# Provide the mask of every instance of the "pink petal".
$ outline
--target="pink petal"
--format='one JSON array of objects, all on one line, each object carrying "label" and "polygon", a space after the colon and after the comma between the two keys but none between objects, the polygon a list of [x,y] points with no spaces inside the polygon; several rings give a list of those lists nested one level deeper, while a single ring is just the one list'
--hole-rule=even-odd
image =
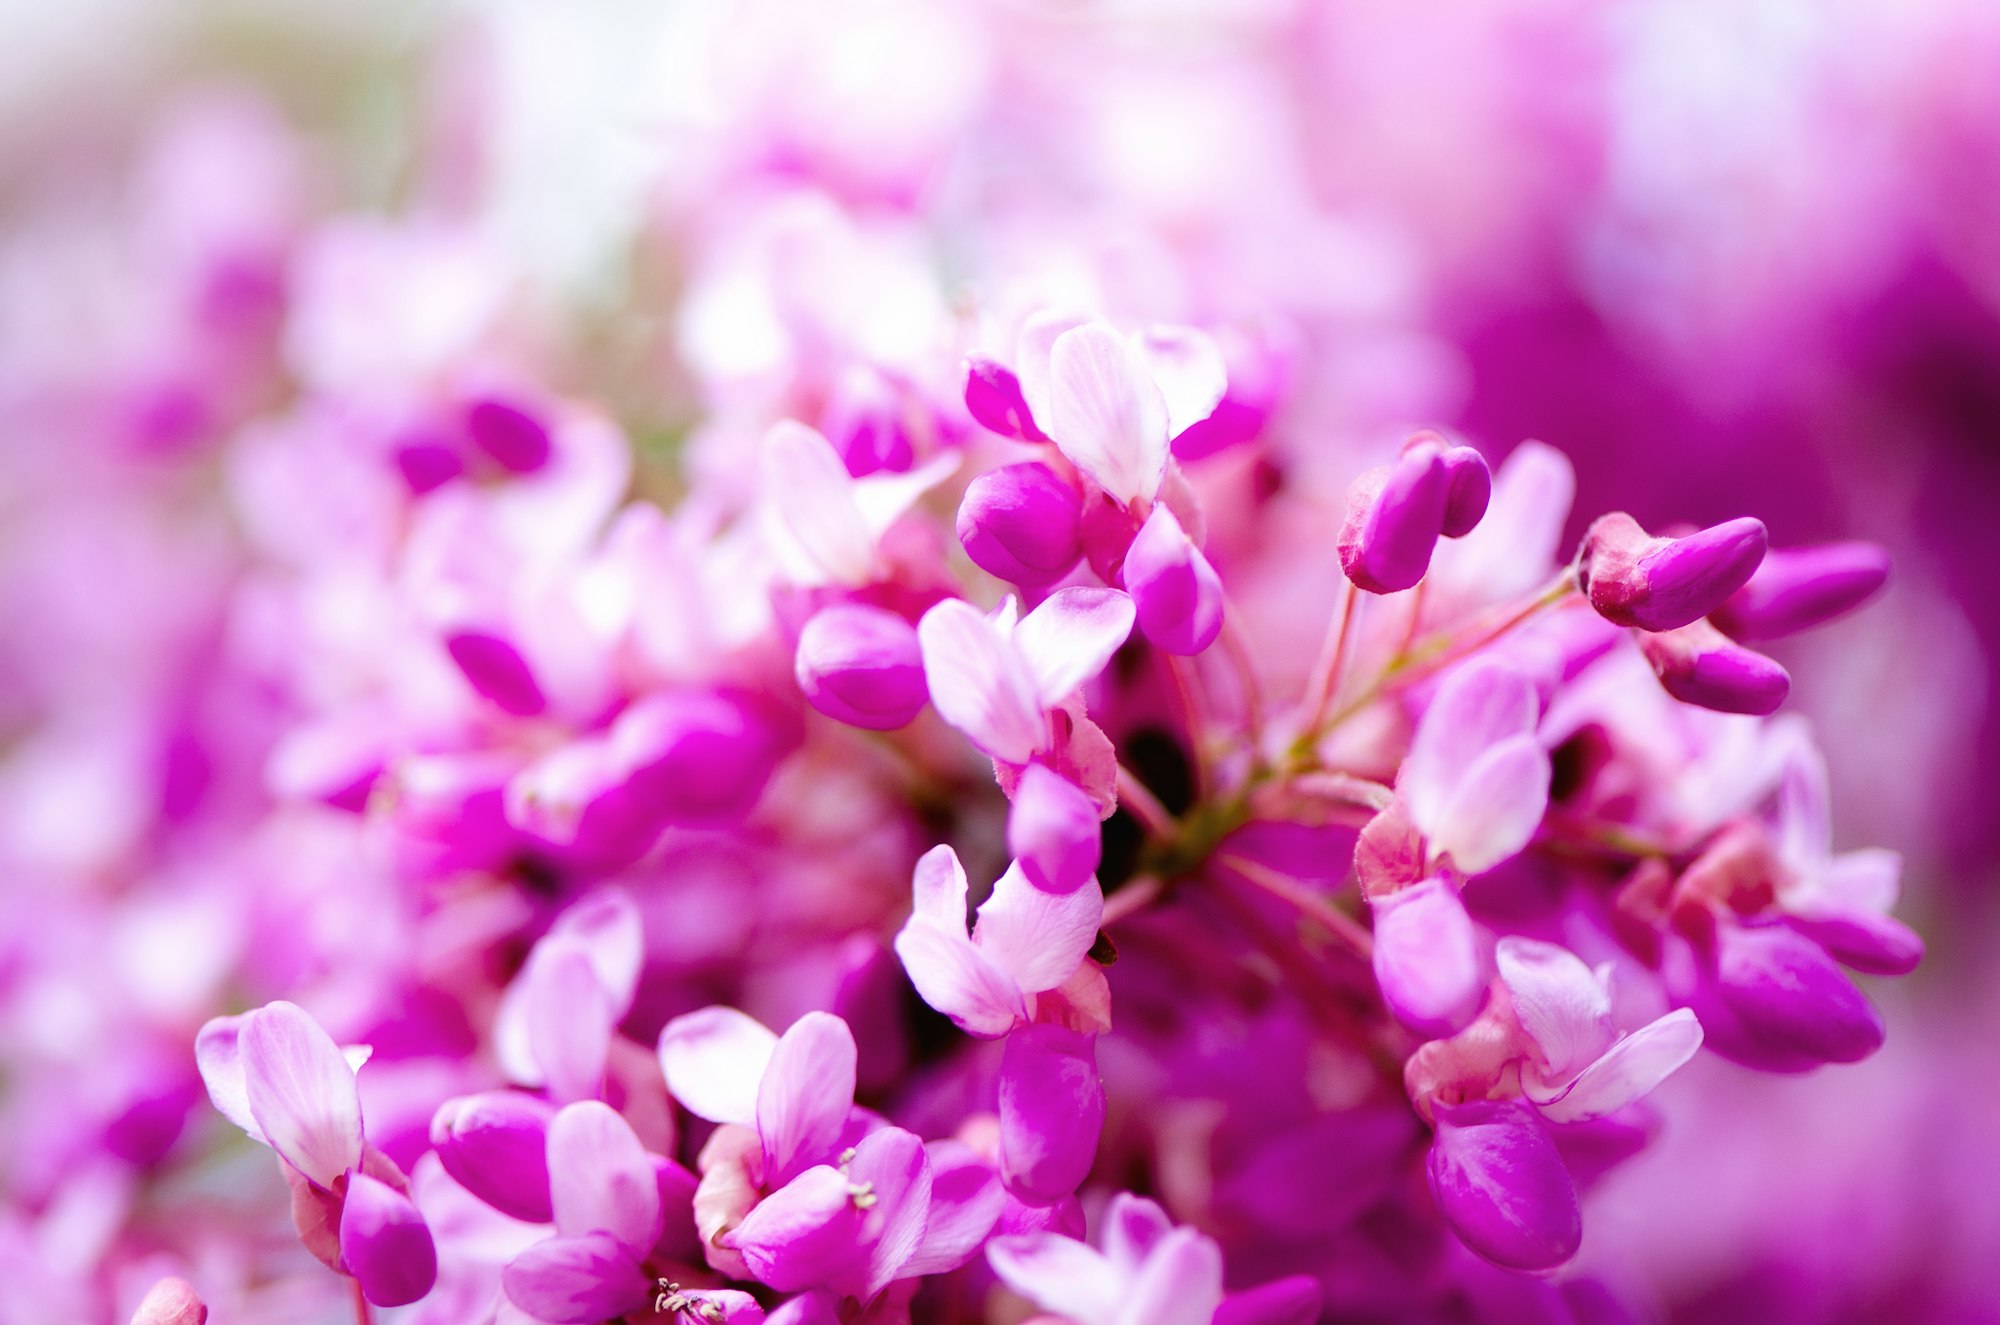
[{"label": "pink petal", "polygon": [[176,1277],[167,1277],[159,1281],[149,1290],[136,1309],[130,1325],[205,1325],[208,1315],[207,1307],[186,1280]]},{"label": "pink petal", "polygon": [[1224,617],[1224,597],[1220,579],[1202,552],[1190,540],[1171,511],[1163,504],[1156,506],[1129,547],[1120,573],[1124,587],[1134,599],[1138,624],[1147,639],[1162,650],[1180,656],[1192,656],[1206,650],[1220,634]]},{"label": "pink petal", "polygon": [[1548,1133],[1528,1107],[1518,1102],[1477,1101],[1459,1106],[1438,1106],[1438,1126],[1427,1167],[1432,1192],[1448,1223],[1469,1248],[1494,1263],[1512,1269],[1539,1271],[1555,1268],[1575,1254],[1581,1238],[1581,1218],[1573,1182]]},{"label": "pink petal", "polygon": [[1223,1299],[1223,1266],[1221,1252],[1214,1240],[1191,1228],[1177,1228],[1154,1246],[1137,1280],[1130,1286],[1117,1319],[1119,1325],[1210,1325]]},{"label": "pink petal", "polygon": [[988,1037],[1002,1036],[1028,1016],[1022,990],[987,960],[961,932],[951,932],[925,918],[914,915],[898,934],[893,946],[918,994],[934,1009],[944,1014],[969,1034]]},{"label": "pink petal", "polygon": [[1534,1101],[1545,1117],[1559,1123],[1588,1121],[1614,1112],[1646,1095],[1694,1056],[1704,1040],[1701,1025],[1692,1011],[1681,1007],[1624,1038],[1588,1066],[1565,1092],[1550,1102]]},{"label": "pink petal", "polygon": [[556,938],[538,943],[524,978],[529,989],[524,1002],[528,1046],[551,1097],[560,1102],[593,1098],[601,1092],[615,1019],[609,999],[586,949],[574,939]]},{"label": "pink petal", "polygon": [[1126,1193],[1118,1193],[1107,1206],[1103,1221],[1102,1245],[1110,1263],[1121,1278],[1129,1278],[1137,1274],[1152,1250],[1174,1230],[1174,1224],[1161,1207],[1153,1201]]},{"label": "pink petal", "polygon": [[1375,915],[1373,970],[1389,1008],[1407,1027],[1431,1039],[1457,1034],[1478,1014],[1486,989],[1486,976],[1474,926],[1455,888],[1441,878],[1429,878],[1409,887],[1371,899]]},{"label": "pink petal", "polygon": [[691,1113],[712,1122],[755,1126],[759,1086],[779,1038],[753,1018],[733,1008],[714,1006],[673,1019],[662,1031],[658,1052],[669,1091]]},{"label": "pink petal", "polygon": [[1533,838],[1547,810],[1552,770],[1548,753],[1534,736],[1524,736],[1496,745],[1462,773],[1429,836],[1433,854],[1449,856],[1453,865],[1467,875],[1479,874],[1520,853]]},{"label": "pink petal", "polygon": [[1001,877],[987,901],[979,909],[972,940],[982,956],[1024,992],[1035,993],[1058,987],[1071,976],[1094,943],[1103,913],[1103,894],[1094,880],[1068,894],[1053,894],[1034,887],[1016,864]]},{"label": "pink petal", "polygon": [[871,549],[881,536],[927,492],[952,474],[961,462],[957,454],[948,452],[917,468],[901,473],[885,472],[854,481],[851,490],[851,497],[868,531]]},{"label": "pink petal", "polygon": [[518,1220],[546,1223],[552,1219],[550,1177],[546,1164],[547,1132],[554,1112],[544,1100],[515,1091],[494,1091],[446,1101],[433,1116],[430,1141],[445,1171],[462,1187],[488,1205]]},{"label": "pink petal", "polygon": [[630,895],[623,888],[607,887],[568,907],[553,924],[549,934],[573,937],[581,944],[607,996],[615,1018],[622,1018],[629,1009],[636,991],[644,955],[643,928],[638,910]]},{"label": "pink petal", "polygon": [[849,1183],[864,1194],[859,1200],[865,1202],[859,1238],[866,1250],[865,1273],[844,1286],[859,1288],[857,1294],[865,1303],[898,1276],[915,1254],[927,1228],[933,1182],[924,1145],[916,1136],[899,1128],[888,1127],[872,1133],[857,1144],[847,1168]]},{"label": "pink petal", "polygon": [[1450,825],[1447,817],[1451,800],[1467,774],[1494,747],[1534,733],[1539,713],[1539,701],[1531,679],[1512,666],[1497,659],[1481,658],[1456,669],[1445,679],[1419,723],[1398,779],[1398,790],[1407,800],[1417,823],[1429,836]]},{"label": "pink petal", "polygon": [[1051,421],[1052,359],[1055,343],[1066,333],[1089,322],[1088,316],[1070,311],[1052,310],[1034,315],[1023,324],[1016,341],[1016,370],[1023,398],[1041,431],[1046,434]]},{"label": "pink petal", "polygon": [[954,599],[937,603],[919,620],[918,633],[931,700],[942,718],[992,758],[1014,764],[1027,763],[1048,739],[1047,724],[1033,674],[1014,645],[997,625],[964,601]]},{"label": "pink petal", "polygon": [[926,852],[918,861],[914,874],[914,909],[916,915],[935,922],[949,931],[954,925],[962,933],[969,925],[968,900],[968,879],[956,853],[949,845],[939,845]]},{"label": "pink petal", "polygon": [[609,1106],[590,1099],[563,1108],[550,1123],[547,1146],[553,1216],[557,1233],[568,1238],[594,1233],[608,1234],[637,1258],[646,1255],[661,1234],[662,1218],[657,1177],[650,1157],[629,1124]]},{"label": "pink petal", "polygon": [[1165,472],[1169,443],[1167,405],[1144,360],[1128,340],[1100,322],[1068,330],[1056,340],[1050,355],[1049,413],[1045,429],[1063,454],[1116,500],[1128,505],[1156,494]]},{"label": "pink petal", "polygon": [[1026,766],[1013,794],[1007,825],[1007,845],[1031,883],[1046,892],[1071,893],[1093,879],[1101,860],[1102,825],[1095,805],[1084,791],[1039,763]]},{"label": "pink petal", "polygon": [[1058,590],[1020,621],[1012,639],[1025,663],[1042,707],[1054,708],[1086,682],[1098,676],[1129,636],[1137,614],[1131,596],[1117,590],[1079,587]]},{"label": "pink petal", "polygon": [[1570,951],[1553,944],[1512,936],[1502,939],[1496,947],[1496,966],[1510,993],[1515,1013],[1543,1056],[1550,1080],[1567,1081],[1607,1051],[1615,1037],[1608,994],[1594,972]]},{"label": "pink petal", "polygon": [[764,490],[771,497],[771,537],[788,572],[801,584],[866,584],[873,576],[876,564],[875,537],[855,500],[853,480],[831,443],[813,429],[791,420],[781,420],[766,434],[759,460]]},{"label": "pink petal", "polygon": [[361,1287],[364,1297],[373,1305],[391,1307],[412,1303],[427,1295],[437,1280],[437,1255],[432,1235],[419,1210],[404,1196],[364,1172],[352,1173],[342,1207],[339,1235],[342,1261]]},{"label": "pink petal", "polygon": [[996,1237],[986,1245],[988,1263],[1002,1282],[1043,1309],[1085,1324],[1116,1320],[1127,1285],[1105,1256],[1083,1243],[1059,1234],[1043,1232]]},{"label": "pink petal", "polygon": [[1098,1076],[1093,1038],[1056,1026],[1037,1025],[1020,1028],[1009,1036],[1002,1058],[998,1088],[1001,1166],[1009,1190],[1026,1200],[1045,1205],[1072,1195],[1087,1177],[1095,1159],[1106,1110],[1105,1090]]},{"label": "pink petal", "polygon": [[1225,362],[1219,348],[1208,335],[1190,326],[1156,325],[1148,328],[1138,339],[1138,350],[1163,398],[1168,420],[1168,435],[1172,438],[1213,413],[1225,394],[1227,386]]},{"label": "pink petal", "polygon": [[250,1014],[242,1024],[239,1041],[249,1111],[269,1144],[295,1169],[320,1187],[330,1189],[337,1178],[360,1163],[362,1152],[361,1112],[355,1075],[337,1045],[309,1015],[290,1002],[274,1002]]},{"label": "pink petal", "polygon": [[830,1159],[852,1110],[857,1074],[857,1049],[851,1032],[843,1020],[824,1012],[808,1012],[781,1036],[770,1058],[757,1094],[756,1117],[766,1163],[766,1182],[773,1186],[783,1185],[805,1168]]},{"label": "pink petal", "polygon": [[970,1260],[993,1231],[1007,1202],[997,1172],[966,1145],[953,1140],[938,1140],[924,1145],[931,1174],[931,1195],[921,1243],[897,1274],[901,1278],[935,1275],[957,1269]]},{"label": "pink petal", "polygon": [[1308,1275],[1295,1275],[1228,1295],[1214,1318],[1214,1325],[1311,1325],[1322,1318],[1323,1292],[1318,1280]]},{"label": "pink petal", "polygon": [[635,1257],[614,1239],[604,1234],[590,1234],[579,1237],[558,1237],[539,1242],[504,1267],[500,1281],[509,1301],[535,1319],[561,1325],[592,1325],[651,1304],[654,1285]]},{"label": "pink petal", "polygon": [[860,1244],[862,1213],[855,1205],[848,1177],[835,1168],[825,1165],[809,1169],[755,1206],[724,1241],[741,1255],[754,1277],[779,1292],[797,1292],[842,1280],[853,1273],[863,1254]]},{"label": "pink petal", "polygon": [[240,1047],[242,1027],[253,1013],[213,1018],[204,1024],[197,1036],[195,1048],[197,1064],[212,1102],[221,1113],[258,1142],[269,1145],[251,1113]]}]

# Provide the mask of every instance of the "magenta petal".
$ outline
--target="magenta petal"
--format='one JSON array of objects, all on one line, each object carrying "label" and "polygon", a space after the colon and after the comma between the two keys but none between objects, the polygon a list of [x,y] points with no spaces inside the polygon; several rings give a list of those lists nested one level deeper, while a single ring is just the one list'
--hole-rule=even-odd
[{"label": "magenta petal", "polygon": [[240,1049],[249,1109],[268,1143],[294,1168],[321,1187],[330,1189],[337,1177],[361,1162],[362,1146],[360,1103],[354,1072],[336,1044],[311,1017],[295,1005],[280,1000],[250,1014],[241,1026]]},{"label": "magenta petal", "polygon": [[1130,1287],[1123,1319],[1148,1322],[1152,1325],[1210,1325],[1223,1300],[1223,1267],[1220,1249],[1215,1241],[1193,1228],[1177,1228],[1158,1242]]},{"label": "magenta petal", "polygon": [[866,1253],[865,1274],[834,1282],[867,1301],[898,1276],[916,1254],[925,1232],[931,1203],[932,1180],[925,1146],[916,1136],[899,1128],[886,1127],[860,1140],[847,1167],[849,1181],[860,1193],[855,1202],[863,1208],[859,1239]]},{"label": "magenta petal", "polygon": [[1761,522],[1750,518],[1732,520],[1683,538],[1650,538],[1631,516],[1619,512],[1600,517],[1587,532],[1579,564],[1581,583],[1596,611],[1615,623],[1648,631],[1670,630],[1691,624],[1717,609],[1750,579],[1766,553],[1769,539]]},{"label": "magenta petal", "polygon": [[868,730],[892,730],[908,724],[925,706],[929,699],[917,631],[901,616],[864,604],[846,603],[825,608],[808,621],[801,632],[795,659],[795,676],[803,693],[816,710],[839,721]]},{"label": "magenta petal", "polygon": [[400,1306],[417,1301],[429,1293],[437,1278],[437,1254],[430,1230],[414,1204],[387,1185],[358,1170],[351,1174],[341,1213],[339,1236],[342,1260],[348,1272],[354,1276],[368,1301],[379,1306]]},{"label": "magenta petal", "polygon": [[1477,1015],[1485,994],[1486,974],[1473,924],[1455,888],[1441,878],[1429,878],[1417,884],[1373,899],[1375,917],[1373,969],[1386,1002],[1398,1019],[1415,1032],[1430,1038],[1449,1036],[1464,1028]]},{"label": "magenta petal", "polygon": [[635,1257],[608,1234],[590,1234],[578,1237],[555,1237],[533,1245],[504,1267],[500,1280],[509,1302],[535,1319],[558,1325],[592,1325],[650,1305],[655,1287]]},{"label": "magenta petal", "polygon": [[1000,1152],[1002,1171],[1009,1190],[1021,1198],[1045,1205],[1076,1193],[1094,1162],[1106,1110],[1104,1088],[1097,1074],[1094,1038],[1056,1025],[1025,1026],[1009,1036],[1002,1059],[999,1081]]},{"label": "magenta petal", "polygon": [[959,1268],[973,1258],[997,1225],[1008,1199],[993,1167],[960,1141],[942,1140],[926,1143],[925,1149],[931,1174],[930,1204],[920,1245],[898,1274],[900,1278],[938,1274]]},{"label": "magenta petal", "polygon": [[851,1031],[839,1018],[823,1012],[808,1012],[783,1034],[771,1055],[756,1097],[756,1126],[763,1145],[766,1185],[781,1186],[806,1168],[831,1160],[852,1108],[857,1075],[857,1051]]},{"label": "magenta petal", "polygon": [[1133,596],[1139,628],[1149,641],[1168,653],[1189,657],[1207,649],[1222,631],[1224,608],[1221,580],[1201,551],[1191,542],[1166,504],[1157,504],[1128,549],[1121,571],[1124,588]]},{"label": "magenta petal", "polygon": [[1023,771],[1012,801],[1007,824],[1007,849],[1016,857],[1029,882],[1045,892],[1071,893],[1092,879],[1101,861],[1102,828],[1096,808],[1087,793],[1041,764],[1031,764]]},{"label": "magenta petal", "polygon": [[1442,1213],[1464,1243],[1485,1258],[1507,1268],[1534,1271],[1551,1269],[1570,1259],[1581,1242],[1581,1218],[1574,1184],[1547,1130],[1526,1105],[1509,1101],[1477,1101],[1458,1106],[1437,1106],[1437,1130],[1427,1166],[1431,1188]]},{"label": "magenta petal", "polygon": [[1448,477],[1448,493],[1441,533],[1448,538],[1462,538],[1476,528],[1486,513],[1492,494],[1492,474],[1484,458],[1473,448],[1460,446],[1445,450],[1441,458]]},{"label": "magenta petal", "polygon": [[1778,638],[1815,627],[1855,609],[1881,589],[1891,568],[1887,551],[1871,543],[1849,542],[1771,551],[1751,579],[1714,614],[1715,623],[1734,638],[1756,641]]},{"label": "magenta petal", "polygon": [[963,396],[967,410],[980,425],[1003,436],[1030,441],[1046,440],[1034,421],[1019,380],[1012,370],[987,357],[976,355],[968,358],[964,365],[966,378]]},{"label": "magenta petal", "polygon": [[549,460],[551,450],[549,430],[540,420],[523,408],[500,399],[486,398],[472,403],[467,410],[465,420],[467,434],[473,445],[506,470],[517,474],[530,473],[544,466]]},{"label": "magenta petal", "polygon": [[1082,502],[1075,489],[1046,465],[1032,461],[1008,465],[976,476],[967,487],[956,517],[956,533],[974,563],[997,578],[1028,588],[1038,588],[1062,578],[1082,556],[1081,529]]},{"label": "magenta petal", "polygon": [[756,1279],[781,1292],[796,1292],[850,1278],[866,1260],[860,1241],[863,1213],[856,1207],[847,1175],[828,1165],[809,1169],[757,1204],[723,1240],[740,1254]]},{"label": "magenta petal", "polygon": [[1857,909],[1788,916],[1787,923],[1826,950],[1833,958],[1849,968],[1867,974],[1896,976],[1910,973],[1921,963],[1926,948],[1922,937],[1893,917]]},{"label": "magenta petal", "polygon": [[474,690],[506,713],[521,717],[535,716],[546,710],[546,699],[525,659],[513,644],[500,636],[482,631],[460,630],[447,635],[444,641],[447,651]]},{"label": "magenta petal", "polygon": [[756,803],[776,766],[796,740],[796,732],[765,703],[748,696],[699,691],[667,691],[647,696],[622,712],[609,730],[611,743],[631,785],[633,795],[663,823],[697,826],[725,825],[747,813]]},{"label": "magenta petal", "polygon": [[1667,693],[1682,702],[1719,712],[1762,716],[1777,711],[1789,693],[1790,677],[1782,666],[1766,656],[1737,644],[1707,622],[1697,622],[1679,629],[1645,634],[1640,639],[1641,648]]},{"label": "magenta petal", "polygon": [[1693,1006],[1707,1034],[1707,1046],[1728,1059],[1767,1070],[1798,1071],[1829,1062],[1857,1062],[1879,1049],[1886,1033],[1879,1014],[1819,945],[1787,925],[1723,926],[1716,931],[1713,967],[1698,986]]},{"label": "magenta petal", "polygon": [[445,1171],[465,1189],[501,1213],[532,1224],[551,1221],[550,1178],[546,1161],[546,1136],[555,1110],[542,1100],[513,1091],[494,1091],[447,1101],[433,1117],[430,1138]]},{"label": "magenta petal", "polygon": [[636,1259],[649,1252],[661,1234],[662,1222],[658,1178],[651,1158],[625,1119],[600,1101],[590,1100],[567,1105],[550,1122],[547,1145],[553,1219],[557,1232],[568,1238],[596,1232],[610,1235]]}]

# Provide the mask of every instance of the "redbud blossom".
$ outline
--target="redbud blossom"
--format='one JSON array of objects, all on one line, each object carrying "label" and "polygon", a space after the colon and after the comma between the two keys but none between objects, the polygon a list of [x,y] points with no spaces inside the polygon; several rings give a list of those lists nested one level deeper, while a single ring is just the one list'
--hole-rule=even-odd
[{"label": "redbud blossom", "polygon": [[1081,502],[1073,487],[1040,462],[1021,462],[983,473],[969,483],[957,514],[957,535],[975,564],[1000,579],[1031,589],[1056,581],[1073,568],[1082,554],[1079,530]]},{"label": "redbud blossom", "polygon": [[1580,583],[1595,610],[1612,622],[1649,631],[1670,630],[1691,624],[1714,611],[1747,583],[1763,559],[1769,542],[1762,522],[1749,518],[1732,520],[1681,538],[1652,537],[1630,516],[1618,511],[1599,518],[1586,533],[1578,562]]},{"label": "redbud blossom", "polygon": [[1121,572],[1123,586],[1133,599],[1140,631],[1154,644],[1169,653],[1186,656],[1202,653],[1216,638],[1222,629],[1224,609],[1222,583],[1202,552],[1190,540],[1171,511],[1163,504],[1156,506],[1127,550]]},{"label": "redbud blossom", "polygon": [[874,730],[891,730],[909,724],[929,701],[916,629],[896,614],[863,604],[847,603],[822,608],[801,630],[795,661],[795,675],[808,701],[821,713],[853,726]]},{"label": "redbud blossom", "polygon": [[1851,542],[1772,550],[1746,584],[1713,613],[1714,623],[1731,637],[1749,641],[1768,640],[1810,629],[1854,610],[1881,589],[1889,574],[1889,557],[1883,549],[1871,543]]},{"label": "redbud blossom", "polygon": [[1724,713],[1767,715],[1779,709],[1790,690],[1790,677],[1778,663],[1735,642],[1704,620],[1675,629],[1642,634],[1639,645],[1668,693],[1683,702]]}]

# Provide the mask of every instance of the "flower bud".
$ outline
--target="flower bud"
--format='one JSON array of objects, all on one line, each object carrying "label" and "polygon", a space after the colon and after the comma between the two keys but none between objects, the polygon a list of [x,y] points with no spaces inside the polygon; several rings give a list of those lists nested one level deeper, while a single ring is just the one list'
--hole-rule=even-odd
[{"label": "flower bud", "polygon": [[1693,623],[1718,608],[1750,579],[1764,557],[1768,542],[1765,526],[1753,518],[1738,518],[1681,538],[1653,538],[1628,514],[1615,512],[1599,518],[1586,533],[1579,563],[1580,584],[1599,614],[1619,625],[1661,632]]},{"label": "flower bud", "polygon": [[357,1170],[351,1173],[340,1219],[340,1252],[345,1269],[357,1280],[368,1303],[389,1308],[413,1303],[428,1294],[437,1279],[437,1261],[434,1240],[420,1212],[408,1198],[377,1179]]},{"label": "flower bud", "polygon": [[1095,1157],[1106,1108],[1105,1093],[1095,1065],[1094,1038],[1061,1027],[1033,1024],[1009,1035],[1002,1058],[999,1081],[1000,1161],[1003,1180],[1012,1193],[1034,1204],[1047,1205],[1071,1196],[1087,1177]]},{"label": "flower bud", "polygon": [[904,472],[912,467],[916,453],[897,393],[879,372],[859,367],[842,376],[822,418],[820,430],[840,455],[850,475],[857,478],[880,472]]},{"label": "flower bud", "polygon": [[1099,816],[1089,796],[1066,779],[1039,763],[1026,766],[1013,796],[1007,827],[1007,844],[1031,884],[1045,892],[1068,894],[1088,883],[1101,863],[1102,830]]},{"label": "flower bud", "polygon": [[1783,923],[1749,926],[1725,923],[1717,925],[1710,939],[1710,967],[1700,975],[1690,1003],[1704,1026],[1707,1046],[1731,1061],[1762,1070],[1784,1072],[1805,1071],[1829,1062],[1857,1062],[1877,1051],[1886,1036],[1880,1015],[1818,944]]},{"label": "flower bud", "polygon": [[1445,514],[1441,528],[1443,536],[1456,539],[1470,533],[1484,517],[1490,501],[1492,489],[1492,473],[1483,456],[1471,447],[1460,446],[1446,449],[1440,457],[1448,475],[1448,491]]},{"label": "flower bud", "polygon": [[956,530],[968,554],[977,565],[997,577],[1025,587],[1040,587],[1061,578],[1074,566],[1082,552],[1079,529],[1081,502],[1077,492],[1050,468],[1038,462],[1022,462],[980,474],[969,484],[957,514]]},{"label": "flower bud", "polygon": [[1478,1015],[1488,981],[1471,920],[1456,889],[1444,878],[1432,877],[1407,888],[1372,898],[1375,919],[1373,969],[1387,1004],[1400,1021],[1418,1033],[1434,1039],[1456,1034]]},{"label": "flower bud", "polygon": [[1002,436],[1036,442],[1048,440],[1036,424],[1025,398],[1017,374],[990,358],[975,355],[966,359],[964,401],[968,411],[980,425]]},{"label": "flower bud", "polygon": [[420,496],[432,491],[463,473],[464,463],[458,453],[442,440],[427,436],[414,436],[399,443],[393,461],[412,494]]},{"label": "flower bud", "polygon": [[795,660],[795,674],[802,692],[817,711],[846,724],[871,730],[890,730],[909,724],[929,701],[917,632],[905,619],[885,610],[857,603],[841,603],[824,608],[809,620],[801,632]]},{"label": "flower bud", "polygon": [[190,1284],[178,1277],[168,1277],[157,1282],[141,1301],[131,1320],[131,1325],[204,1325],[208,1315],[207,1308]]},{"label": "flower bud", "polygon": [[1666,691],[1679,701],[1724,713],[1766,715],[1775,711],[1785,700],[1790,684],[1787,672],[1772,659],[1736,644],[1705,620],[1672,630],[1647,633],[1640,637],[1641,648]]},{"label": "flower bud", "polygon": [[1887,552],[1873,543],[1850,542],[1771,551],[1749,581],[1714,613],[1715,624],[1731,637],[1748,641],[1774,639],[1815,627],[1853,610],[1877,592],[1885,582],[1890,568]]},{"label": "flower bud", "polygon": [[554,1109],[539,1099],[513,1091],[492,1091],[445,1101],[432,1119],[430,1139],[446,1172],[469,1192],[505,1215],[530,1223],[546,1223],[552,1218],[550,1178],[546,1160],[546,1135]]},{"label": "flower bud", "polygon": [[460,630],[447,635],[444,642],[447,651],[474,690],[508,714],[519,717],[532,717],[546,710],[546,699],[525,659],[512,643],[498,635],[476,630]]},{"label": "flower bud", "polygon": [[1513,1270],[1539,1271],[1553,1269],[1572,1257],[1581,1243],[1581,1216],[1574,1183],[1545,1127],[1530,1108],[1518,1101],[1479,1100],[1457,1105],[1438,1104],[1435,1109],[1437,1128],[1427,1166],[1429,1184],[1442,1214],[1466,1246],[1491,1262]]},{"label": "flower bud", "polygon": [[1201,551],[1195,547],[1164,502],[1154,508],[1127,550],[1121,572],[1124,587],[1134,598],[1138,625],[1149,641],[1168,653],[1187,657],[1202,652],[1218,637],[1223,623],[1223,593],[1219,578]]},{"label": "flower bud", "polygon": [[794,742],[796,734],[782,724],[779,716],[749,699],[718,692],[690,690],[656,693],[632,705],[611,725],[610,740],[621,766],[626,769],[635,803],[664,824],[711,825],[738,819],[753,807],[778,762]]},{"label": "flower bud", "polygon": [[1349,486],[1348,512],[1337,542],[1343,570],[1358,589],[1383,595],[1411,588],[1425,576],[1436,541],[1443,532],[1452,486],[1451,476],[1437,447],[1418,446],[1406,451],[1393,465],[1369,471]]},{"label": "flower bud", "polygon": [[470,403],[465,414],[466,433],[473,446],[506,471],[517,474],[531,473],[543,467],[549,460],[551,448],[549,431],[539,419],[519,406],[497,398],[483,398]]}]

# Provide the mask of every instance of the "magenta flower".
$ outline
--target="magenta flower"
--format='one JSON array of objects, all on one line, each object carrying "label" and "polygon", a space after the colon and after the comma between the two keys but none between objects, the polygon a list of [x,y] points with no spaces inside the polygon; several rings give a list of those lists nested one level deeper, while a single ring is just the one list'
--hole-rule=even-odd
[{"label": "magenta flower", "polygon": [[202,1028],[195,1047],[202,1074],[215,1107],[254,1139],[276,1150],[294,1187],[294,1217],[305,1245],[331,1267],[355,1278],[369,1302],[391,1307],[416,1301],[429,1292],[438,1274],[435,1246],[423,1216],[407,1196],[407,1179],[364,1138],[356,1070],[366,1051],[345,1055],[307,1013],[288,1002],[274,1002],[250,1013],[214,1019]]}]

